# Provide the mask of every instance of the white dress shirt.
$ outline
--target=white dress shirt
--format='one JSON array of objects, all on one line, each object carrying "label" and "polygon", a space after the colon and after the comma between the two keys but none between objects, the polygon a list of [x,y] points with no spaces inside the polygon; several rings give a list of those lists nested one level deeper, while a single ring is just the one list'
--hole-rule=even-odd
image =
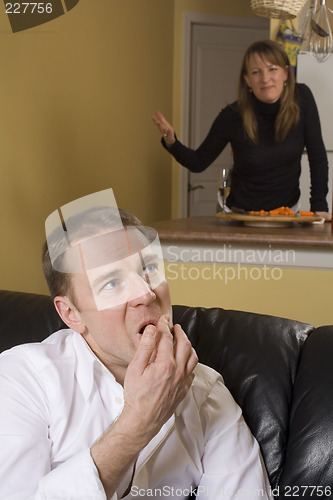
[{"label": "white dress shirt", "polygon": [[[81,335],[70,330],[62,330],[53,334],[43,342],[19,346],[0,354],[0,500],[67,500],[105,500],[106,496],[96,468],[90,454],[90,447],[120,414],[124,403],[123,388],[90,349]],[[191,488],[198,486],[197,498],[213,500],[235,498],[252,499],[267,499],[270,495],[270,489],[257,443],[252,436],[242,417],[241,412],[223,383],[219,374],[209,368],[199,364],[195,370],[196,375],[189,393],[160,431],[139,454],[130,491],[124,498],[129,499],[173,498],[184,499],[191,493]],[[130,482],[134,471],[129,469],[112,500],[121,499]]]}]

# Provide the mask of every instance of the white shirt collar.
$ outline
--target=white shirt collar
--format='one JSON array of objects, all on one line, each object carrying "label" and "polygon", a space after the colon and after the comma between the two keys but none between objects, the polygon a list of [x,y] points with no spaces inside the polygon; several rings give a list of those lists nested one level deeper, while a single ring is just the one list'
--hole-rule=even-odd
[{"label": "white shirt collar", "polygon": [[93,352],[81,334],[73,331],[73,345],[76,352],[76,362],[75,371],[78,383],[86,401],[88,401],[91,396],[94,387],[96,370],[101,370],[110,376],[115,383],[117,383],[115,377]]}]

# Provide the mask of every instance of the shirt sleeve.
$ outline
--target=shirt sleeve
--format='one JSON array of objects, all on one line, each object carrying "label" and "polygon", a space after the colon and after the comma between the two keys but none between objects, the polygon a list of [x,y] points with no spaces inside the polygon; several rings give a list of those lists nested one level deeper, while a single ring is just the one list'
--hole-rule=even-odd
[{"label": "shirt sleeve", "polygon": [[201,413],[205,436],[205,450],[202,458],[203,474],[198,489],[198,497],[212,500],[220,497],[225,498],[267,499],[271,497],[271,491],[266,471],[257,442],[251,433],[244,420],[240,409],[220,378],[214,385],[209,395],[201,409]]},{"label": "shirt sleeve", "polygon": [[35,378],[32,371],[21,369],[25,362],[21,357],[2,355],[0,359],[0,398],[1,402],[0,415],[0,499],[23,500],[53,500],[69,498],[73,500],[81,500],[86,497],[96,500],[106,500],[106,496],[96,468],[90,454],[90,450],[86,449],[54,468],[51,463],[52,442],[48,434],[49,421],[48,408],[43,386]]},{"label": "shirt sleeve", "polygon": [[184,145],[176,138],[176,142],[168,147],[162,137],[162,144],[172,155],[179,163],[187,168],[192,172],[201,172],[211,165],[223,150],[230,140],[230,132],[233,127],[236,113],[232,106],[228,106],[221,111],[214,121],[209,131],[207,136],[200,146],[196,149],[192,149]]},{"label": "shirt sleeve", "polygon": [[328,211],[328,205],[326,199],[328,191],[328,162],[327,155],[321,132],[320,118],[315,100],[311,91],[305,84],[299,85],[301,108],[304,115],[304,131],[305,145],[308,157],[310,169],[311,185],[310,205],[312,211]]}]

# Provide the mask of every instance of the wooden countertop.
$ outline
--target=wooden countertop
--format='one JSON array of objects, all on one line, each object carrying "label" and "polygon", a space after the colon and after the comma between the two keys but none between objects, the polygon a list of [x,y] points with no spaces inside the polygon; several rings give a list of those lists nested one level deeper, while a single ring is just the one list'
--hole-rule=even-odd
[{"label": "wooden countertop", "polygon": [[202,242],[221,243],[235,243],[248,245],[261,244],[314,247],[318,247],[333,248],[333,235],[331,231],[331,223],[304,225],[294,225],[290,227],[248,227],[238,222],[224,221],[213,216],[201,216],[178,219],[175,219],[157,222],[151,225],[158,231],[161,242],[166,241],[194,243]]}]

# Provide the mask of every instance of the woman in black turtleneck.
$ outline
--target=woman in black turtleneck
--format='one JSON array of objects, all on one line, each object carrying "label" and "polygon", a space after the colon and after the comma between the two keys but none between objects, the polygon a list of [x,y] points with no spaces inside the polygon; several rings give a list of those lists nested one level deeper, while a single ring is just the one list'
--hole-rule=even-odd
[{"label": "woman in black turtleneck", "polygon": [[283,206],[295,207],[300,197],[299,180],[301,169],[301,157],[305,147],[309,160],[311,175],[311,210],[329,220],[330,216],[326,200],[328,177],[328,163],[317,109],[311,90],[305,84],[296,84],[293,71],[286,53],[275,41],[259,41],[249,47],[244,57],[240,75],[238,100],[222,110],[215,120],[204,142],[195,150],[188,148],[177,140],[174,130],[160,112],[152,118],[163,135],[162,143],[178,162],[193,172],[200,172],[206,169],[217,157],[229,142],[232,146],[234,157],[231,188],[227,201],[227,206],[247,210],[270,210]]}]

